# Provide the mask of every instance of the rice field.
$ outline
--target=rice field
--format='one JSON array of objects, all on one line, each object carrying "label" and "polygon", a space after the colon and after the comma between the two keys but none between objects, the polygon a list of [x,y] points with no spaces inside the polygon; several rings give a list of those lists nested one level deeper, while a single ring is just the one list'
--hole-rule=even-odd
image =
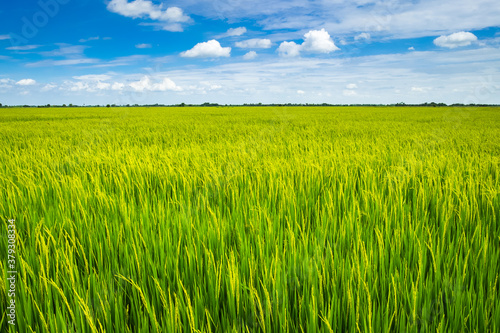
[{"label": "rice field", "polygon": [[[500,108],[486,107],[172,107],[166,108],[46,108],[0,109],[0,216],[2,220],[0,252],[2,279],[0,286],[1,332],[434,332],[500,332]],[[7,323],[7,222],[16,219],[17,241],[16,327]]]}]

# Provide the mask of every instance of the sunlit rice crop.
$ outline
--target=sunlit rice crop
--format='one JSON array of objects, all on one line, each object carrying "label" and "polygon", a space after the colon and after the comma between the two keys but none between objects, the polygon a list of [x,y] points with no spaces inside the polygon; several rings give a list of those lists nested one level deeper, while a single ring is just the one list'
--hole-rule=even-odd
[{"label": "sunlit rice crop", "polygon": [[[500,269],[500,116],[499,108],[407,107],[183,107],[175,108],[88,108],[0,109],[0,215],[4,223],[0,245],[2,276],[6,276],[7,219],[17,219],[17,326],[11,332],[173,332],[190,331],[213,332],[302,332],[383,332],[394,331],[425,332],[500,331],[499,279]],[[10,329],[3,308],[7,301],[5,277],[0,284],[1,332]]]}]

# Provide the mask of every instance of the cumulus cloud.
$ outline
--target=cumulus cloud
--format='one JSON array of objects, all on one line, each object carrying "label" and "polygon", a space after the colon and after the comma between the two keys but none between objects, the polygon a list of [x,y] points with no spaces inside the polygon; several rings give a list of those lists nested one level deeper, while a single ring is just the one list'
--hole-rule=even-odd
[{"label": "cumulus cloud", "polygon": [[243,56],[244,61],[245,60],[251,60],[256,58],[257,57],[257,53],[255,51],[251,51],[247,53]]},{"label": "cumulus cloud", "polygon": [[304,35],[305,39],[303,44],[301,46],[301,50],[314,53],[329,53],[333,51],[340,50],[334,43],[331,38],[329,34],[324,28],[320,30],[314,30],[310,31]]},{"label": "cumulus cloud", "polygon": [[112,12],[119,14],[126,17],[134,18],[148,18],[155,21],[161,21],[163,30],[174,31],[183,31],[181,23],[185,23],[190,21],[190,17],[183,13],[182,9],[175,7],[170,7],[163,11],[163,4],[155,5],[152,1],[146,0],[135,0],[131,2],[127,0],[111,0],[108,4],[107,9]]},{"label": "cumulus cloud", "polygon": [[139,44],[135,45],[136,48],[141,49],[152,48],[152,45],[150,44],[142,43],[144,44]]},{"label": "cumulus cloud", "polygon": [[140,92],[147,91],[180,91],[183,89],[178,86],[169,78],[165,78],[160,82],[156,83],[151,80],[149,76],[145,76],[139,81],[133,82],[128,85],[135,90]]},{"label": "cumulus cloud", "polygon": [[217,40],[214,39],[207,42],[198,43],[191,49],[181,53],[181,57],[198,58],[205,58],[226,57],[230,57],[231,47],[222,47]]},{"label": "cumulus cloud", "polygon": [[447,36],[441,36],[435,39],[434,42],[435,45],[452,49],[453,48],[467,46],[472,43],[477,41],[477,38],[473,33],[461,31]]},{"label": "cumulus cloud", "polygon": [[297,44],[294,42],[286,42],[286,41],[281,43],[278,49],[279,54],[282,56],[292,57],[299,56],[301,48],[301,45]]},{"label": "cumulus cloud", "polygon": [[28,86],[35,85],[36,83],[36,81],[32,79],[23,79],[21,80],[17,82],[16,81],[16,85],[24,86]]},{"label": "cumulus cloud", "polygon": [[270,48],[272,44],[270,39],[261,39],[255,38],[257,39],[251,39],[243,41],[237,42],[235,44],[236,47],[243,48],[258,48],[265,49]]},{"label": "cumulus cloud", "polygon": [[278,48],[278,52],[283,56],[298,56],[300,52],[319,53],[329,53],[338,50],[340,50],[335,44],[331,38],[330,34],[324,29],[319,30],[312,30],[304,35],[304,42],[301,44],[297,44],[294,42],[282,42]]}]

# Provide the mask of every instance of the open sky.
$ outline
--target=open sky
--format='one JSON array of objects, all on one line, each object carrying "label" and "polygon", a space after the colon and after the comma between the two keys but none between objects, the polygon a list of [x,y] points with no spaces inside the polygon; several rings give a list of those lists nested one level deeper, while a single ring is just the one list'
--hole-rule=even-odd
[{"label": "open sky", "polygon": [[0,103],[12,105],[27,104],[137,104],[218,103],[222,104],[263,103],[418,103],[427,102],[500,104],[500,6],[497,0],[414,0],[408,1],[380,0],[173,0],[169,1],[145,0],[15,0],[0,3]]}]

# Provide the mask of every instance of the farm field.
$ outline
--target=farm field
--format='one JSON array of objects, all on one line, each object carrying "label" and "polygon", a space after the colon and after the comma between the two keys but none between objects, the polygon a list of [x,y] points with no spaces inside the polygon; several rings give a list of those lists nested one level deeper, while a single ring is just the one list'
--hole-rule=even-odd
[{"label": "farm field", "polygon": [[265,107],[71,108],[0,108],[0,198],[1,236],[0,331],[16,331],[8,325],[4,307],[7,303],[7,220],[16,219],[18,278],[16,288],[17,331],[22,332],[431,332],[500,332],[500,107]]}]

